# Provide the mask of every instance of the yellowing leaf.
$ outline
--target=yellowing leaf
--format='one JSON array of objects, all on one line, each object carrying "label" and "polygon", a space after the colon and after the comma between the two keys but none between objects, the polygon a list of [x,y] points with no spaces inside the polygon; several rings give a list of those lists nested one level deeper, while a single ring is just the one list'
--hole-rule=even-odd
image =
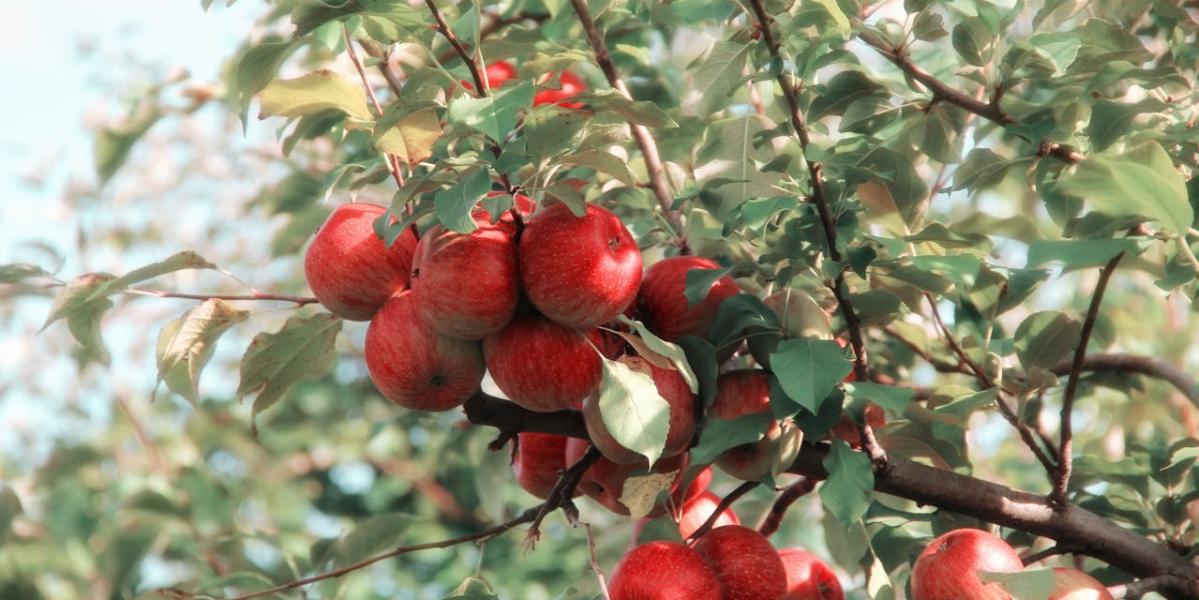
[{"label": "yellowing leaf", "polygon": [[669,493],[670,489],[678,471],[672,471],[667,473],[658,473],[652,472],[645,475],[629,477],[624,483],[620,500],[630,511],[630,517],[636,520],[648,515],[656,503],[659,495],[664,492]]},{"label": "yellowing leaf", "polygon": [[261,93],[261,113],[260,118],[275,115],[293,118],[306,116],[327,109],[337,109],[352,117],[364,120],[373,118],[367,104],[366,92],[359,86],[347,81],[331,71],[322,69],[295,79],[272,81]]},{"label": "yellowing leaf", "polygon": [[381,151],[395,155],[407,164],[416,164],[428,158],[436,141],[442,136],[442,129],[435,110],[429,109],[416,112],[405,117],[384,132],[376,142],[377,148]]},{"label": "yellowing leaf", "polygon": [[229,303],[211,298],[168,323],[159,334],[156,350],[156,361],[158,369],[158,381],[166,383],[168,388],[181,395],[194,404],[198,401],[198,381],[202,370],[213,354],[217,339],[232,326],[247,319],[250,312],[236,309]]}]

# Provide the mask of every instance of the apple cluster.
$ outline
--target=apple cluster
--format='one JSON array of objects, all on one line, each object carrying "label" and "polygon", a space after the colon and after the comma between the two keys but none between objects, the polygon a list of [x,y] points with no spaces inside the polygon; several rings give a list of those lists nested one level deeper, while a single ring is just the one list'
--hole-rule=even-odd
[{"label": "apple cluster", "polygon": [[[912,571],[910,586],[914,600],[1016,600],[998,581],[986,578],[982,573],[1009,573],[1023,571],[1023,561],[1011,546],[995,535],[981,530],[967,528],[951,531],[933,540],[918,557]],[[1054,588],[1048,600],[1112,600],[1113,597],[1101,583],[1082,571],[1071,568],[1055,568],[1054,573]]]}]

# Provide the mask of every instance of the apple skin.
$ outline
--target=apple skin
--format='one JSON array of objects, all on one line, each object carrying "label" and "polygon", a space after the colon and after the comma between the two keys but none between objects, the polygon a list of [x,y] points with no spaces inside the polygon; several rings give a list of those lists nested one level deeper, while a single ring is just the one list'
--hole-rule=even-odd
[{"label": "apple skin", "polygon": [[[667,437],[662,457],[670,457],[683,453],[689,448],[696,429],[696,399],[683,377],[677,370],[660,368],[638,357],[629,356],[617,359],[634,371],[650,375],[659,393],[668,403],[670,412]],[[592,442],[607,459],[619,464],[634,464],[645,460],[641,455],[622,446],[608,431],[602,420],[598,392],[587,396],[582,405],[583,418]]]},{"label": "apple skin", "polygon": [[[685,540],[701,527],[716,510],[723,498],[709,491],[705,491],[684,503],[678,517],[678,524],[681,537]],[[714,522],[713,529],[728,525],[740,525],[740,520],[731,507],[722,511]]]},{"label": "apple skin", "polygon": [[786,572],[779,554],[767,539],[755,530],[739,525],[729,525],[711,530],[700,538],[693,547],[711,565],[721,583],[723,600],[781,600],[786,590]]},{"label": "apple skin", "polygon": [[[616,514],[628,516],[631,512],[620,500],[623,490],[625,480],[638,471],[645,470],[645,460],[638,464],[618,464],[602,457],[585,471],[578,485],[578,490],[609,510]],[[684,491],[678,488],[689,460],[687,453],[661,459],[654,464],[652,471],[656,473],[678,472],[671,489],[671,504],[680,505]],[[579,460],[586,452],[590,444],[585,440],[570,438],[567,442],[565,452],[565,463],[568,468]],[[649,513],[650,518],[660,516],[666,512],[667,506],[662,502]]]},{"label": "apple skin", "polygon": [[[485,73],[489,89],[497,89],[503,86],[509,81],[515,79],[517,75],[517,69],[511,62],[504,60],[500,60],[487,65]],[[462,86],[468,90],[474,90],[474,86],[473,81],[465,81],[461,81]]]},{"label": "apple skin", "polygon": [[604,208],[588,204],[585,216],[577,218],[565,204],[556,204],[541,209],[529,220],[520,237],[519,252],[520,278],[525,294],[541,313],[552,320],[576,329],[588,329],[613,320],[633,302],[641,282],[641,254],[635,241],[616,215]]},{"label": "apple skin", "polygon": [[987,532],[975,529],[956,529],[935,539],[922,551],[914,565],[911,578],[913,597],[922,600],[1011,600],[1011,596],[996,582],[983,583],[977,571],[998,572],[1017,572],[1024,568],[1020,557],[1005,541]]},{"label": "apple skin", "polygon": [[[800,437],[798,429],[791,423],[781,424],[776,420],[771,420],[765,433],[765,437],[757,442],[728,449],[716,460],[716,466],[731,476],[746,481],[757,481],[769,474],[775,462],[791,462],[798,453]],[[748,415],[771,411],[769,375],[766,371],[755,369],[743,369],[726,372],[718,377],[716,398],[708,410],[709,417],[728,420]]]},{"label": "apple skin", "polygon": [[396,404],[414,410],[443,411],[462,405],[480,386],[485,371],[481,344],[446,337],[435,332],[417,313],[413,291],[405,290],[388,301],[377,313],[367,329],[364,353],[370,379],[384,396]]},{"label": "apple skin", "polygon": [[565,71],[559,75],[559,88],[547,88],[539,91],[534,95],[533,105],[538,106],[548,104],[555,104],[564,108],[573,109],[582,108],[582,103],[564,101],[586,91],[586,85],[578,76],[571,72]]},{"label": "apple skin", "polygon": [[412,231],[406,229],[389,249],[374,233],[373,221],[385,213],[386,207],[367,203],[353,203],[338,206],[318,230],[305,254],[304,269],[308,284],[314,295],[327,310],[343,319],[359,321],[369,320],[389,298],[409,286],[409,272],[417,239]]},{"label": "apple skin", "polygon": [[[565,457],[566,437],[553,434],[529,432],[523,432],[518,434],[512,462],[512,468],[517,481],[524,490],[541,499],[546,500],[558,480],[562,471],[566,468]],[[581,493],[576,490],[575,497]]]},{"label": "apple skin", "polygon": [[707,491],[712,479],[713,473],[711,466],[707,466],[697,473],[693,480],[687,488],[683,501],[686,503],[697,497]]},{"label": "apple skin", "polygon": [[787,548],[778,551],[786,572],[787,590],[782,600],[845,600],[845,594],[835,573],[827,564],[816,555],[799,548]]},{"label": "apple skin", "polygon": [[417,245],[412,265],[411,285],[420,315],[440,333],[453,338],[468,340],[481,340],[503,329],[515,313],[519,297],[515,226],[502,220],[495,224],[476,218],[477,229],[467,235],[447,230],[438,225],[427,231]]},{"label": "apple skin", "polygon": [[697,304],[689,308],[685,293],[687,273],[694,269],[720,269],[721,265],[709,259],[696,256],[677,256],[662,260],[652,265],[645,271],[638,297],[638,308],[648,327],[661,338],[673,342],[686,335],[705,336],[716,316],[720,304],[727,298],[740,293],[740,288],[732,278],[726,275],[712,285],[706,297]]},{"label": "apple skin", "polygon": [[608,585],[610,600],[722,600],[719,580],[709,565],[695,550],[677,542],[655,541],[635,547],[624,556],[612,573]]},{"label": "apple skin", "polygon": [[1113,596],[1102,583],[1084,572],[1071,568],[1054,568],[1055,587],[1049,600],[1114,600]]},{"label": "apple skin", "polygon": [[602,359],[583,334],[537,315],[517,316],[502,330],[486,339],[483,346],[487,367],[497,385],[512,401],[529,410],[543,412],[575,408],[598,388],[602,377]]}]

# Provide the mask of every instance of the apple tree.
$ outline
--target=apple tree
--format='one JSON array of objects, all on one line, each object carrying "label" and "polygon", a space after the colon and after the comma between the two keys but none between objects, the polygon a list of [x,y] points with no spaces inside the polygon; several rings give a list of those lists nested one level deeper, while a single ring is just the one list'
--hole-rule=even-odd
[{"label": "apple tree", "polygon": [[[273,0],[215,84],[176,74],[132,93],[128,116],[95,132],[96,183],[79,206],[83,271],[63,274],[39,259],[0,265],[0,313],[15,318],[36,305],[45,363],[68,356],[73,368],[20,378],[29,398],[73,379],[75,393],[101,392],[114,416],[88,436],[64,436],[33,462],[0,461],[0,598],[777,598],[1050,599],[1090,590],[1093,598],[1199,598],[1199,383],[1193,378],[1199,194],[1199,4],[1186,0],[672,0],[341,0]],[[196,12],[224,10],[208,0]]]}]

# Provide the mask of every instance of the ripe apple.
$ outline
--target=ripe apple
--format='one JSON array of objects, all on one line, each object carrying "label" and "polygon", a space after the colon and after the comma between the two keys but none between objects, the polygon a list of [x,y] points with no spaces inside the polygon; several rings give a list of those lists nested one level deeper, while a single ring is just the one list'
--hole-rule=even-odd
[{"label": "ripe apple", "polygon": [[[631,370],[651,377],[659,394],[668,403],[670,415],[667,436],[662,456],[667,457],[678,455],[689,448],[696,429],[696,399],[682,375],[677,370],[658,367],[639,357],[629,356],[617,359]],[[603,421],[599,405],[599,393],[592,393],[583,402],[582,410],[585,423],[592,442],[609,460],[621,464],[634,464],[645,460],[641,455],[622,446],[609,432]]]},{"label": "ripe apple", "polygon": [[435,226],[425,233],[417,246],[412,265],[411,283],[419,313],[436,330],[446,336],[469,340],[480,340],[501,330],[513,318],[519,297],[515,226],[502,220],[493,225],[484,219],[475,219],[479,228],[465,235]]},{"label": "ripe apple", "polygon": [[636,547],[624,556],[611,575],[608,586],[610,600],[722,600],[719,581],[709,564],[694,550],[678,542],[654,541]]},{"label": "ripe apple", "polygon": [[498,387],[514,402],[527,409],[542,412],[577,408],[582,401],[597,389],[602,377],[602,359],[583,334],[538,315],[516,317],[502,330],[484,340],[484,353],[488,370]]},{"label": "ripe apple", "polygon": [[370,379],[384,396],[396,404],[410,409],[436,411],[447,410],[463,404],[479,387],[484,375],[484,365],[481,344],[446,337],[433,330],[417,313],[413,291],[405,290],[388,301],[376,314],[368,328],[365,340],[365,359]]},{"label": "ripe apple", "polygon": [[[687,539],[705,523],[717,509],[722,499],[721,497],[709,491],[705,491],[684,503],[678,517],[678,525],[680,534],[683,539]],[[713,529],[729,525],[740,525],[740,520],[731,507],[720,512],[713,524]]]},{"label": "ripe apple", "polygon": [[[510,62],[505,60],[501,60],[492,63],[486,66],[485,73],[489,89],[495,90],[501,87],[511,80],[515,79],[517,75],[517,68]],[[464,81],[460,82],[466,89],[473,90],[474,86],[473,81]]]},{"label": "ripe apple", "polygon": [[921,600],[1010,600],[1011,596],[996,582],[983,583],[977,571],[996,572],[1015,572],[1023,569],[1022,561],[1013,549],[1003,540],[987,532],[975,529],[957,529],[935,539],[922,551],[914,565],[911,580],[913,596]]},{"label": "ripe apple", "polygon": [[724,600],[781,600],[786,590],[786,574],[782,560],[768,539],[755,530],[739,525],[728,525],[713,529],[698,539],[694,548],[712,567],[720,581]]},{"label": "ripe apple", "polygon": [[836,574],[824,561],[814,554],[798,548],[788,548],[778,551],[786,572],[787,584],[787,591],[782,600],[844,600],[845,595]]},{"label": "ripe apple", "polygon": [[417,239],[412,231],[406,229],[389,249],[375,234],[372,222],[386,212],[386,207],[367,203],[351,203],[337,207],[317,232],[305,255],[304,270],[309,287],[325,308],[342,319],[368,321],[389,298],[409,286],[409,272]]},{"label": "ripe apple", "polygon": [[689,307],[685,293],[687,273],[694,269],[720,269],[721,265],[709,259],[696,256],[676,256],[659,261],[646,269],[638,296],[638,307],[648,327],[660,337],[668,341],[674,341],[685,335],[704,336],[714,320],[720,304],[727,298],[739,294],[741,289],[732,278],[726,275],[715,282],[710,288],[706,296],[697,304]]},{"label": "ripe apple", "polygon": [[588,329],[613,320],[633,302],[641,281],[641,256],[638,246],[618,217],[606,209],[588,204],[585,216],[577,218],[564,203],[541,208],[528,222],[521,236],[519,247],[520,277],[526,295],[541,313],[552,320],[577,329]]},{"label": "ripe apple", "polygon": [[565,71],[559,75],[560,88],[544,88],[535,94],[533,102],[534,106],[538,106],[546,104],[555,104],[564,108],[573,109],[581,108],[583,104],[576,102],[565,102],[570,98],[575,97],[586,90],[585,84],[578,76],[571,72]]},{"label": "ripe apple", "polygon": [[[801,432],[790,422],[782,423],[772,419],[768,425],[763,438],[757,442],[728,449],[717,459],[716,465],[731,476],[747,481],[756,481],[771,473],[776,465],[789,465],[797,456],[801,439]],[[726,372],[718,377],[716,398],[708,410],[709,417],[726,420],[771,411],[769,375],[766,371],[755,369],[744,369]]]},{"label": "ripe apple", "polygon": [[[620,501],[623,491],[625,480],[639,471],[645,471],[645,460],[638,464],[618,464],[602,457],[584,472],[578,487],[580,491],[614,513],[626,516],[630,514],[629,508]],[[688,463],[688,454],[681,454],[676,456],[661,459],[654,464],[652,473],[667,473],[678,470],[671,489],[671,503],[679,505],[684,494],[678,487]],[[565,453],[565,463],[568,468],[579,460],[586,452],[590,444],[585,440],[571,438],[567,441]],[[667,509],[666,503],[660,503],[649,513],[650,517],[661,516]]]},{"label": "ripe apple", "polygon": [[1102,583],[1084,572],[1071,568],[1054,568],[1054,574],[1055,586],[1049,600],[1114,600],[1113,596]]},{"label": "ripe apple", "polygon": [[712,478],[712,466],[707,466],[698,472],[687,488],[684,497],[684,503],[688,502],[702,494],[707,490]]},{"label": "ripe apple", "polygon": [[[559,435],[533,432],[523,432],[518,434],[512,464],[513,473],[521,487],[531,494],[542,499],[547,499],[565,467],[565,449],[568,438]],[[576,497],[581,492],[576,491]]]}]

